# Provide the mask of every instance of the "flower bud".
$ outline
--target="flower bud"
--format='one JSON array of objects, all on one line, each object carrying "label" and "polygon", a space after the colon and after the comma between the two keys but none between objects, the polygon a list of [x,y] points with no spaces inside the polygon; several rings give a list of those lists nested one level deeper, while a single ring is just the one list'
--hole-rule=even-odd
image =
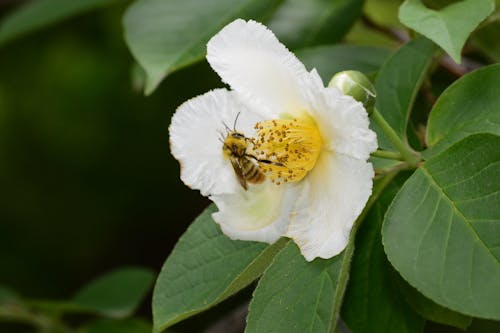
[{"label": "flower bud", "polygon": [[356,100],[363,103],[364,107],[370,112],[374,105],[376,95],[374,86],[364,74],[358,71],[349,70],[337,73],[333,76],[328,85],[328,87],[337,87],[343,94],[351,96]]}]

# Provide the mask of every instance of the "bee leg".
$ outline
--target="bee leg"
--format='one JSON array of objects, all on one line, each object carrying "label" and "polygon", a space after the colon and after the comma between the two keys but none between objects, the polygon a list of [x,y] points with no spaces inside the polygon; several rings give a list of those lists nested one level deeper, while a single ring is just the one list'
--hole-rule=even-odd
[{"label": "bee leg", "polygon": [[246,157],[252,158],[256,161],[260,163],[269,164],[271,164],[277,166],[284,167],[285,165],[281,163],[277,162],[275,162],[265,159],[259,159],[256,157],[250,154],[245,154]]},{"label": "bee leg", "polygon": [[258,162],[266,164],[271,164],[277,166],[284,167],[284,164],[278,162],[274,162],[269,160],[261,159],[257,159]]}]

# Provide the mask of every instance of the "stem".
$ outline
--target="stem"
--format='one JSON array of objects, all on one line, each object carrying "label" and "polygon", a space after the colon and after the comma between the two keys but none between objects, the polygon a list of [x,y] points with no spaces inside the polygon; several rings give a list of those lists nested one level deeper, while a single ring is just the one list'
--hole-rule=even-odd
[{"label": "stem", "polygon": [[409,41],[410,40],[410,36],[408,34],[406,30],[400,29],[393,29],[382,26],[378,24],[373,21],[368,17],[364,15],[361,18],[362,22],[368,27],[380,32],[381,33],[387,35],[388,37],[393,39],[401,43],[405,43]]},{"label": "stem", "polygon": [[36,312],[26,308],[20,304],[7,304],[0,307],[0,320],[16,322],[29,324],[39,329],[40,332],[65,333],[69,333],[73,332],[70,328],[64,325],[58,318],[54,318],[45,314]]},{"label": "stem", "polygon": [[462,64],[457,64],[449,55],[445,54],[439,59],[439,65],[443,67],[445,69],[450,73],[458,78],[466,74],[470,71],[465,65],[466,60],[464,58]]},{"label": "stem", "polygon": [[389,174],[396,173],[400,171],[406,170],[413,169],[413,168],[409,166],[407,162],[401,162],[393,166],[385,168],[375,168],[375,179],[379,179],[388,175]]},{"label": "stem", "polygon": [[420,154],[414,151],[404,142],[399,137],[394,130],[386,121],[376,108],[374,108],[372,114],[372,118],[377,124],[387,137],[398,150],[401,154],[403,159],[412,167],[416,167],[420,159]]},{"label": "stem", "polygon": [[0,319],[7,321],[27,323],[37,327],[46,327],[50,325],[50,320],[46,317],[42,315],[34,314],[18,305],[12,305],[8,304],[10,305],[5,305],[0,308]]},{"label": "stem", "polygon": [[371,154],[371,156],[385,159],[398,160],[400,161],[405,159],[403,157],[399,152],[387,151],[381,150],[377,150]]}]

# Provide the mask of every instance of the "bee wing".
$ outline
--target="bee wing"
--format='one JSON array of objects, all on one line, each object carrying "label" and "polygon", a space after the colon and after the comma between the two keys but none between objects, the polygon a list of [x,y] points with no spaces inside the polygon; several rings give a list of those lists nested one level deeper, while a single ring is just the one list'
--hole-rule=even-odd
[{"label": "bee wing", "polygon": [[247,190],[247,183],[243,173],[243,169],[239,159],[237,158],[231,158],[230,160],[238,180],[241,186],[246,190]]}]

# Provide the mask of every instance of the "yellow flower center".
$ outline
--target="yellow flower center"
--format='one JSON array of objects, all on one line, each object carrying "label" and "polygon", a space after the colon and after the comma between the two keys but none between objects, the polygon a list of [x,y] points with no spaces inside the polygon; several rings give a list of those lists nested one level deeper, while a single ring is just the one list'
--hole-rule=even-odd
[{"label": "yellow flower center", "polygon": [[255,127],[257,134],[253,141],[253,153],[259,161],[260,168],[270,178],[272,182],[278,185],[288,182],[297,182],[304,178],[307,173],[314,167],[322,148],[322,141],[320,133],[314,120],[309,116],[304,114],[299,117],[288,119],[276,119],[257,123]]}]

